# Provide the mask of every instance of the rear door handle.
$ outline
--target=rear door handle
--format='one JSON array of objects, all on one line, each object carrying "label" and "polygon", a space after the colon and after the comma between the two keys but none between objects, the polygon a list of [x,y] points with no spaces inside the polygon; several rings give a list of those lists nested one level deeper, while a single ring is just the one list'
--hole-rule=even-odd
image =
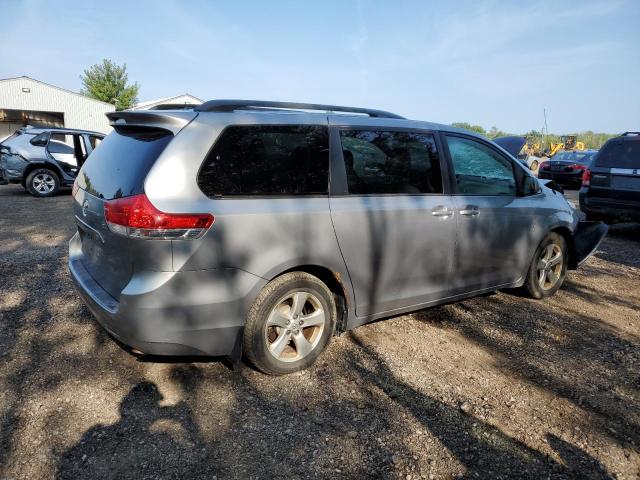
[{"label": "rear door handle", "polygon": [[433,208],[431,213],[433,216],[440,217],[447,217],[455,215],[453,210],[443,206],[438,206]]},{"label": "rear door handle", "polygon": [[475,216],[479,215],[480,212],[478,208],[474,206],[468,206],[458,212],[462,215],[469,216]]}]

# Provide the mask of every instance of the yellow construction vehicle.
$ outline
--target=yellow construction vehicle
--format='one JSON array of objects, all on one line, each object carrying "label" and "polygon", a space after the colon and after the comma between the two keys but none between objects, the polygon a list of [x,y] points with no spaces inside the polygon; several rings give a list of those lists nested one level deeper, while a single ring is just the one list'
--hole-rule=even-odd
[{"label": "yellow construction vehicle", "polygon": [[544,151],[543,144],[540,138],[532,135],[525,136],[526,142],[521,151],[521,153],[526,153],[527,156],[541,157],[545,156]]},{"label": "yellow construction vehicle", "polygon": [[561,142],[557,143],[550,144],[549,151],[547,156],[551,157],[560,151],[580,151],[585,150],[585,146],[584,142],[577,141],[577,135],[566,135],[560,137]]}]

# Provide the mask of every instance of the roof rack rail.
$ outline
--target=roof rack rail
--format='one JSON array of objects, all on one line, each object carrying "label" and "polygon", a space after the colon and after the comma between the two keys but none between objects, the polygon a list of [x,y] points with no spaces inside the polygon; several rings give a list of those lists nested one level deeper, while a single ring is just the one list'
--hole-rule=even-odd
[{"label": "roof rack rail", "polygon": [[314,104],[291,102],[265,101],[257,100],[211,100],[195,107],[194,111],[205,112],[232,112],[236,110],[249,109],[270,109],[293,110],[314,110],[332,112],[340,112],[362,114],[377,118],[383,118],[404,119],[404,117],[393,113],[380,110],[332,105]]},{"label": "roof rack rail", "polygon": [[628,131],[623,133],[619,136],[636,136],[640,135],[640,132],[634,131]]}]

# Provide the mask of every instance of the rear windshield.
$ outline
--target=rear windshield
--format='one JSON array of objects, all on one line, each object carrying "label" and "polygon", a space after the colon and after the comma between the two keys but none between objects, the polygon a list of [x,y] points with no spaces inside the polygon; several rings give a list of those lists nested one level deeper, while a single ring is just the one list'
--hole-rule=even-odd
[{"label": "rear windshield", "polygon": [[576,152],[566,152],[558,153],[554,158],[553,156],[553,161],[563,161],[582,164],[588,164],[590,161],[593,153],[591,152],[574,151]]},{"label": "rear windshield", "polygon": [[613,140],[607,143],[598,154],[596,160],[596,166],[608,168],[621,168],[636,169],[640,168],[640,140],[633,139],[629,141]]},{"label": "rear windshield", "polygon": [[156,160],[173,137],[171,133],[165,130],[155,129],[125,129],[119,128],[108,135],[92,153],[78,174],[78,186],[99,198],[109,199],[129,196],[143,193],[145,177]]},{"label": "rear windshield", "polygon": [[557,154],[551,159],[554,161],[571,161],[572,153],[573,152],[561,152]]}]

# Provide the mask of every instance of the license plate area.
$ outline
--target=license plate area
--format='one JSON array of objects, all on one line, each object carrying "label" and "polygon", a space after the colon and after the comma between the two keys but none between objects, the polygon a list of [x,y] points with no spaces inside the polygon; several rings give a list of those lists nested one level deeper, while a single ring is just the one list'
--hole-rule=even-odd
[{"label": "license plate area", "polygon": [[103,241],[100,235],[96,232],[80,223],[78,226],[78,231],[80,236],[82,252],[86,260],[88,260],[91,264],[95,264],[103,253],[102,247]]},{"label": "license plate area", "polygon": [[640,190],[640,176],[635,177],[629,176],[625,176],[613,175],[611,181],[611,187],[616,188],[631,190]]}]

